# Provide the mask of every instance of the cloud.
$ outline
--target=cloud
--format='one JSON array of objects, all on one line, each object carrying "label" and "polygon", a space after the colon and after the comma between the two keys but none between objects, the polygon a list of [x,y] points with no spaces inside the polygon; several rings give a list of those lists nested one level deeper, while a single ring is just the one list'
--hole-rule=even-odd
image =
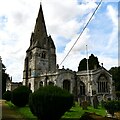
[{"label": "cloud", "polygon": [[[100,63],[103,63],[103,66],[108,70],[110,70],[111,67],[118,67],[118,59],[109,57],[110,56],[104,55],[105,56],[101,55],[103,56],[100,55],[98,56]],[[114,66],[110,66],[113,65],[114,62]]]},{"label": "cloud", "polygon": [[[118,15],[117,8],[116,10],[113,6],[109,5],[107,7],[107,13],[106,13],[108,17],[108,20],[109,18],[111,20],[111,24],[112,28],[110,33],[108,34],[109,38],[108,37],[108,42],[105,49],[107,52],[106,52],[108,55],[109,58],[110,56],[113,57],[113,56],[117,58],[118,58],[118,48],[117,50],[118,46]],[[111,49],[112,47],[112,51]]]},{"label": "cloud", "polygon": [[[103,15],[101,9],[100,10],[101,12],[96,13],[99,14],[93,18],[95,19],[92,20],[92,25],[91,25],[87,28],[87,32],[84,32],[84,35],[80,39],[73,49],[69,56],[66,59],[63,64],[64,65],[69,68],[72,68],[73,70],[77,70],[78,64],[80,60],[86,57],[85,46],[87,43],[88,45],[89,51],[89,55],[92,53],[96,55],[99,59],[100,63],[103,62],[105,67],[108,69],[113,66],[117,66],[118,60],[117,54],[118,52],[118,47],[117,28],[118,24],[117,19],[117,11],[112,5],[108,5],[107,8],[103,8],[107,10],[102,11],[105,12]],[[69,51],[71,47],[74,43],[76,39],[72,39],[69,43],[67,43],[64,53],[64,54],[68,52],[66,51]],[[110,26],[113,29],[109,30]],[[71,66],[71,63],[75,63],[73,64]],[[58,59],[60,60],[59,57]],[[103,17],[104,15],[104,19]],[[93,25],[94,23],[94,27]],[[69,62],[70,61],[72,62]]]},{"label": "cloud", "polygon": [[[105,2],[109,3],[110,2],[119,2],[119,0],[102,0],[102,1],[102,2],[106,3]],[[100,2],[101,0],[91,0],[93,2]],[[83,0],[82,1],[83,2],[91,2],[88,0]],[[77,1],[81,1],[82,0],[80,0]]]},{"label": "cloud", "polygon": [[[7,73],[11,76],[13,76],[13,81],[22,81],[22,77],[24,65],[24,60],[27,48],[29,47],[29,45],[31,33],[34,29],[35,24],[40,4],[39,0],[34,1],[32,0],[9,0],[11,1],[5,0],[0,0],[0,33],[0,55],[2,58],[3,62],[7,68]],[[97,4],[94,2],[95,1],[86,3],[86,2],[79,4],[80,3],[76,0],[66,0],[62,2],[60,1],[62,0],[44,0],[42,3],[45,20],[48,33],[49,34],[51,34],[56,46],[57,50],[57,61],[59,64],[62,60],[62,59],[66,54],[67,53],[78,36],[78,35],[87,21]],[[86,56],[85,53],[85,46],[87,43],[91,38],[91,33],[90,35],[91,28],[87,28],[84,33],[78,41],[73,50],[63,65],[70,68],[70,69],[77,70],[77,68],[81,59],[82,59]],[[115,22],[114,16],[114,12],[110,6],[108,9],[109,12],[112,11],[113,18],[113,22]],[[112,57],[111,60],[112,62]],[[70,64],[73,63],[75,64]]]},{"label": "cloud", "polygon": [[[43,7],[46,4],[47,7],[44,7],[43,8],[45,19],[46,17],[46,23],[48,30],[49,33],[56,34],[64,36],[64,37],[69,39],[69,38],[73,37],[74,33],[75,35],[77,30],[78,32],[78,30],[83,23],[76,20],[77,17],[82,18],[84,14],[88,14],[89,12],[95,8],[96,4],[94,3],[83,4],[79,5],[77,1],[78,0],[70,0],[72,1],[67,0],[63,2],[62,2],[59,0],[55,1],[57,0],[47,1],[45,0],[43,4]],[[49,11],[48,9],[49,7]],[[78,25],[79,23],[79,27]]]},{"label": "cloud", "polygon": [[[86,29],[82,35],[79,37],[79,35],[80,34],[76,34],[76,36],[67,44],[65,49],[65,53],[69,51],[71,47],[75,44],[75,45],[72,50],[71,52],[73,53],[71,54],[78,53],[82,50],[85,50],[85,46],[87,45],[89,38],[89,32],[88,34],[89,30],[90,29]],[[79,38],[78,40],[78,36]],[[77,40],[77,42],[75,41]],[[76,42],[76,45],[75,43]]]},{"label": "cloud", "polygon": [[107,6],[108,14],[107,12],[108,15],[111,19],[113,23],[117,28],[118,25],[118,18],[117,20],[118,16],[118,13],[116,9],[115,9],[110,5]]}]

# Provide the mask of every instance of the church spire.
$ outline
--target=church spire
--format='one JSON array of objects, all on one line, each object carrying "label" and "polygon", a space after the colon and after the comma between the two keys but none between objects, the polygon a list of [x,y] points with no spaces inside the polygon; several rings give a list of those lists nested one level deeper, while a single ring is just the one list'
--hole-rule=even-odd
[{"label": "church spire", "polygon": [[[38,43],[38,41],[40,45],[41,43],[43,40],[43,39],[47,37],[47,32],[45,22],[42,8],[42,4],[40,2],[40,9],[39,10],[37,20],[36,18],[36,23],[34,31],[34,40],[35,40],[34,42],[35,44],[39,44]],[[37,42],[37,43],[36,43],[36,42]]]}]

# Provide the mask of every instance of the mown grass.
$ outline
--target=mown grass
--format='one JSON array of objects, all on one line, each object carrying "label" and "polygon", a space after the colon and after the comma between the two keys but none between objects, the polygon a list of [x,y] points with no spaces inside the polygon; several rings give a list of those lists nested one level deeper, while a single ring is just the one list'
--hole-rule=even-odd
[{"label": "mown grass", "polygon": [[[100,106],[98,109],[95,109],[91,106],[89,106],[87,110],[83,110],[82,107],[81,108],[77,102],[75,105],[76,106],[74,106],[67,112],[62,116],[61,120],[65,118],[74,118],[79,119],[85,112],[94,113],[95,113],[102,116],[106,116],[106,114],[105,109]],[[11,102],[7,102],[8,106],[12,109],[13,109],[17,112],[21,114],[24,118],[29,119],[33,119],[34,117],[34,120],[38,120],[37,119],[31,112],[28,106],[23,107],[21,108],[14,106]]]},{"label": "mown grass", "polygon": [[36,118],[31,112],[28,106],[26,106],[22,108],[18,108],[17,111],[18,112],[25,118],[33,118],[37,120],[37,116]]},{"label": "mown grass", "polygon": [[77,102],[75,105],[75,106],[70,109],[71,110],[67,112],[64,114],[65,115],[61,117],[64,118],[80,118],[85,112],[92,113],[97,113],[95,114],[100,115],[104,117],[105,115],[106,117],[106,110],[100,106],[99,107],[98,109],[95,109],[91,106],[89,106],[87,110],[83,110],[82,107],[81,108]]}]

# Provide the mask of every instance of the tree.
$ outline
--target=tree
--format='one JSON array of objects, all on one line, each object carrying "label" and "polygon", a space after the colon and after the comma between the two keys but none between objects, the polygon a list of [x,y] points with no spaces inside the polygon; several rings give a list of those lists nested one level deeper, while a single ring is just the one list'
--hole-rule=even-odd
[{"label": "tree", "polygon": [[[97,57],[95,57],[92,53],[89,57],[88,62],[89,70],[95,69],[95,67],[98,68],[100,67],[99,62]],[[78,71],[87,70],[87,59],[85,58],[81,60],[79,64]]]},{"label": "tree", "polygon": [[91,56],[89,56],[88,62],[89,66],[89,70],[95,69],[95,67],[98,68],[100,67],[99,62],[97,57],[95,57],[92,53]]},{"label": "tree", "polygon": [[120,106],[119,108],[120,104],[120,101],[116,101],[113,100],[105,102],[104,103],[103,105],[104,107],[108,112],[109,113],[113,116],[114,116],[114,113],[120,111]]},{"label": "tree", "polygon": [[28,87],[24,86],[20,86],[18,87],[12,91],[11,96],[11,102],[15,105],[19,107],[24,107],[27,103],[28,105],[29,98],[29,94],[32,92]]},{"label": "tree", "polygon": [[120,91],[120,66],[118,67],[113,67],[108,71],[112,74],[112,78],[115,84],[115,89],[116,91]]},{"label": "tree", "polygon": [[42,87],[36,91],[34,93],[30,94],[29,102],[29,106],[31,111],[34,115],[38,117],[38,119],[43,120],[59,120],[64,113],[70,109],[73,105],[73,100],[74,98],[72,94],[71,94],[67,91],[56,86],[44,86],[46,87]]},{"label": "tree", "polygon": [[6,82],[9,76],[6,72],[5,74],[6,68],[4,64],[2,64],[2,95],[5,93],[6,89]]},{"label": "tree", "polygon": [[78,68],[78,71],[87,70],[87,59],[85,58],[81,60]]},{"label": "tree", "polygon": [[7,101],[10,101],[11,99],[11,91],[7,90],[5,93],[4,91],[3,98],[4,99]]}]

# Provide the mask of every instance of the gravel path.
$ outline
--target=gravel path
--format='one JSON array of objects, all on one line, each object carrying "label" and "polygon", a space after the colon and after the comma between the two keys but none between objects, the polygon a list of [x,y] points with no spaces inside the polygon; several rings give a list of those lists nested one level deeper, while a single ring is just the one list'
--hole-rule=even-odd
[{"label": "gravel path", "polygon": [[0,100],[0,109],[2,106],[2,120],[24,120],[26,119],[22,118],[22,116],[18,113],[13,110],[10,109],[6,103],[5,105],[5,100]]}]

